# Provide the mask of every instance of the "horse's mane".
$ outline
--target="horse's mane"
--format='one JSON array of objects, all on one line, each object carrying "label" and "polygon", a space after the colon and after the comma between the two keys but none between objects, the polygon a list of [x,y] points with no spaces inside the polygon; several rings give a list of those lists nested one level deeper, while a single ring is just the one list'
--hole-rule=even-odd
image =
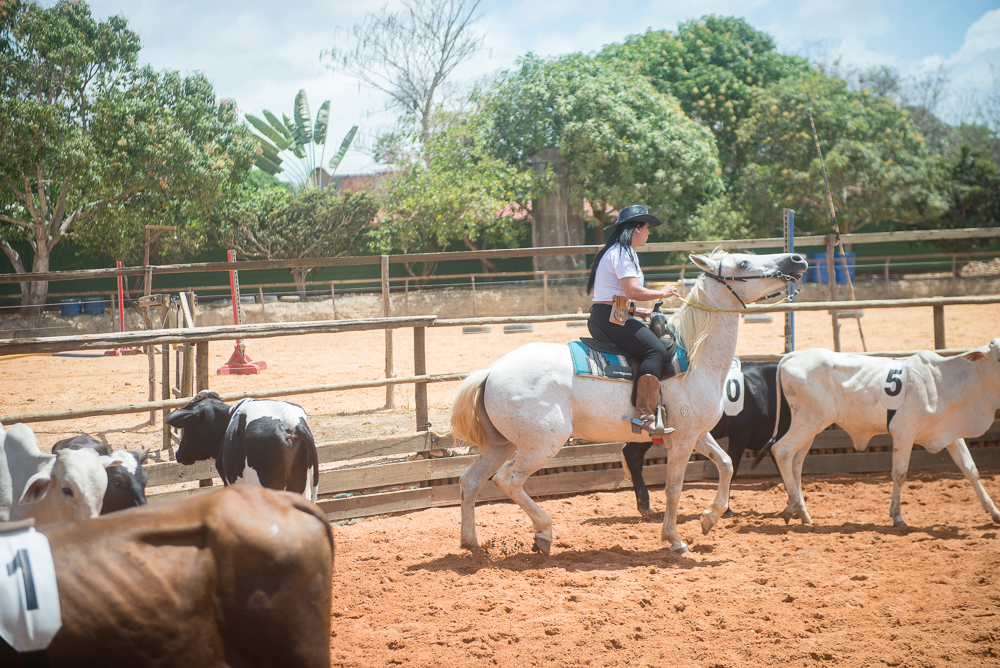
[{"label": "horse's mane", "polygon": [[[717,325],[718,314],[714,312],[692,307],[682,302],[681,307],[669,318],[668,322],[674,329],[680,342],[686,349],[690,367],[695,367],[698,363],[702,352],[703,344],[712,330]],[[695,282],[691,290],[685,298],[690,302],[714,306],[711,299],[704,289],[704,275],[702,274]],[[720,260],[728,253],[717,249],[708,256],[711,260]]]}]

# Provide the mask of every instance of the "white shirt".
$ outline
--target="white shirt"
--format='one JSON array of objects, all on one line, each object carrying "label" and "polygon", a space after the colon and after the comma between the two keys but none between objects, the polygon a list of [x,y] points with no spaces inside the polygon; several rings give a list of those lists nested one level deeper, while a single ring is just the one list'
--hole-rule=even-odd
[{"label": "white shirt", "polygon": [[644,278],[643,273],[637,262],[637,256],[633,260],[633,255],[628,253],[620,244],[615,244],[603,256],[598,267],[595,277],[593,302],[610,302],[614,296],[626,296],[621,286],[621,279],[629,277],[637,277],[639,285],[644,285]]}]

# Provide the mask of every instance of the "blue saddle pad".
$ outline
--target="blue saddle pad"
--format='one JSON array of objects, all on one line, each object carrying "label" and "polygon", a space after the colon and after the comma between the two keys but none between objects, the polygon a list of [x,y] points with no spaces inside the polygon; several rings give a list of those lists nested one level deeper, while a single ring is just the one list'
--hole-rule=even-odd
[{"label": "blue saddle pad", "polygon": [[575,375],[585,375],[613,379],[631,381],[633,376],[631,359],[627,356],[606,353],[595,350],[587,346],[582,341],[572,341],[568,343],[570,351]]}]

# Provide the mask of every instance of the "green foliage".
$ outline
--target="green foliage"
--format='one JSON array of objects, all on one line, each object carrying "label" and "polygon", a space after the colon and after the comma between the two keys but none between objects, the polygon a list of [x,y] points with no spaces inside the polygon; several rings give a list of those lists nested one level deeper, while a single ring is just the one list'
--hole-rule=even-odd
[{"label": "green foliage", "polygon": [[[397,163],[392,175],[377,192],[381,207],[378,226],[373,232],[373,248],[378,252],[422,253],[444,251],[453,241],[459,241],[469,249],[518,246],[528,229],[522,224],[525,211],[517,205],[531,199],[537,186],[532,173],[520,171],[492,155],[487,144],[489,127],[488,118],[479,113],[457,118],[447,127],[431,134],[421,149],[421,157],[411,154],[396,155]],[[422,263],[421,274],[432,272],[435,263]],[[407,265],[411,274],[417,270],[411,265]]]},{"label": "green foliage", "polygon": [[[144,223],[182,222],[203,235],[202,221],[226,186],[244,178],[257,145],[238,117],[233,101],[217,101],[210,84],[202,74],[188,77],[135,67],[140,42],[121,16],[95,22],[86,3],[62,1],[47,9],[29,1],[6,6],[0,18],[0,151],[0,244],[19,273],[25,270],[24,262],[8,242],[25,239],[33,249],[32,271],[47,271],[51,249],[70,235],[85,247],[126,260],[141,257]],[[48,284],[35,283],[21,289],[26,304],[41,304]]]},{"label": "green foliage", "polygon": [[[272,176],[283,171],[281,152],[287,152],[299,159],[299,163],[291,163],[291,173],[297,184],[302,187],[318,188],[322,185],[320,177],[325,151],[329,119],[330,100],[323,102],[314,121],[312,121],[306,91],[301,88],[294,99],[294,121],[283,113],[283,122],[267,109],[263,111],[266,121],[252,114],[245,114],[247,121],[264,136],[256,138],[260,145],[255,165]],[[351,144],[359,127],[354,125],[344,138],[338,151],[330,161],[329,166],[331,175],[335,172]],[[321,147],[318,161],[316,156],[317,147]]]},{"label": "green foliage", "polygon": [[666,223],[658,231],[668,239],[685,238],[689,221],[699,207],[722,193],[716,149],[711,133],[686,117],[675,99],[654,89],[645,78],[627,68],[579,53],[547,61],[530,54],[519,60],[519,67],[502,75],[488,105],[494,119],[493,138],[499,157],[523,170],[530,165],[531,156],[547,147],[556,147],[567,160],[572,198],[583,198],[590,202],[600,225],[606,224],[603,211],[643,202]]},{"label": "green foliage", "polygon": [[780,221],[780,207],[796,209],[796,226],[812,230],[829,229],[831,224],[825,186],[807,114],[811,106],[824,157],[840,228],[845,233],[885,222],[913,224],[936,218],[946,207],[935,187],[936,161],[925,149],[924,140],[909,121],[908,113],[884,97],[850,91],[843,80],[813,74],[779,82],[762,91],[740,132],[738,143],[748,162],[737,185],[737,203],[760,234],[765,234]]},{"label": "green foliage", "polygon": [[[931,229],[951,229],[983,227],[994,227],[1000,225],[1000,167],[980,152],[972,150],[969,145],[963,145],[954,159],[943,167],[941,178],[943,194],[948,206],[947,211],[940,217],[922,226]],[[950,252],[972,251],[991,246],[996,242],[992,239],[975,240],[940,240],[931,242],[943,251]]]},{"label": "green foliage", "polygon": [[752,112],[755,98],[762,88],[790,76],[810,72],[805,59],[778,53],[773,39],[766,33],[757,30],[741,18],[707,15],[679,25],[676,34],[662,29],[628,37],[622,44],[609,44],[600,53],[601,58],[625,64],[643,76],[660,92],[675,97],[687,115],[712,130],[716,138],[724,176],[730,178],[738,174],[744,162],[737,139],[737,132],[744,119]]},{"label": "green foliage", "polygon": [[[220,226],[219,239],[226,248],[235,249],[240,257],[253,257],[267,260],[330,257],[360,253],[365,247],[370,222],[374,222],[379,205],[368,193],[350,193],[340,196],[333,187],[302,189],[292,193],[280,186],[248,184],[240,186],[225,214],[225,223]],[[305,289],[305,278],[312,268],[290,269],[301,294]]]}]

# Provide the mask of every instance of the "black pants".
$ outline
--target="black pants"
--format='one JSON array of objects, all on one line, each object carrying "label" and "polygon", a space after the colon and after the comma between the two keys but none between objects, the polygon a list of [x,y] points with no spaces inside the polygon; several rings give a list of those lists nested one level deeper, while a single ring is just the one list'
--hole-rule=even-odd
[{"label": "black pants", "polygon": [[623,326],[610,321],[612,306],[605,304],[592,304],[588,327],[597,329],[617,346],[632,356],[640,360],[638,373],[633,381],[633,406],[635,402],[635,395],[638,379],[641,375],[651,374],[658,379],[667,353],[665,346],[649,328],[636,318],[629,318]]}]

